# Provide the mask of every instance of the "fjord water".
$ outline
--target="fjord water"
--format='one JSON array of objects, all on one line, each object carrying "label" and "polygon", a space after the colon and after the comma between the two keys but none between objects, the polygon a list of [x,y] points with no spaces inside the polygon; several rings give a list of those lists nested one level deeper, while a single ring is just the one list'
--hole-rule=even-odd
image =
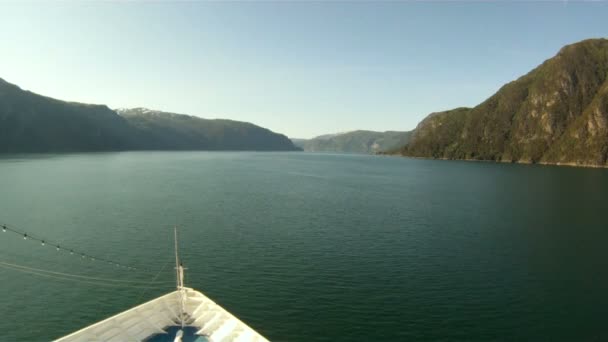
[{"label": "fjord water", "polygon": [[172,226],[179,225],[187,285],[199,289],[273,341],[526,340],[606,340],[605,319],[608,309],[608,231],[606,222],[608,170],[428,160],[352,155],[276,153],[139,152],[61,155],[7,156],[0,158],[0,220],[75,249],[149,270],[130,271],[73,256],[5,232],[0,235],[0,261],[102,278],[153,281],[169,281],[161,288],[150,289],[105,287],[83,282],[72,282],[0,269],[0,329],[3,341],[43,341],[56,338],[173,289]]}]

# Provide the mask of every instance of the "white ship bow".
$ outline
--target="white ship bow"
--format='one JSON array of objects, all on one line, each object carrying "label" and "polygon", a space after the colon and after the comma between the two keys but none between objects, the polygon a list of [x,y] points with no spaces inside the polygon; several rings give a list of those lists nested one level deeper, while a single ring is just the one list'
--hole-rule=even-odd
[{"label": "white ship bow", "polygon": [[[229,341],[244,341],[260,342],[268,340],[207,297],[201,293],[185,286],[182,290],[178,290],[157,298],[61,338],[56,342],[78,342],[107,341],[112,342],[145,341],[159,334],[165,334],[168,327],[180,326],[183,318],[186,327],[192,327],[196,329],[196,335],[203,336],[210,342]],[[182,312],[182,294],[185,298]]]}]

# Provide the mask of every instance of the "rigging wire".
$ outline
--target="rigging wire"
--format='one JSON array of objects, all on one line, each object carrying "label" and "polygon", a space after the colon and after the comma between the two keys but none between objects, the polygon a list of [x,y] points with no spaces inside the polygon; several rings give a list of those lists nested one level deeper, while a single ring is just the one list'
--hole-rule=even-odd
[{"label": "rigging wire", "polygon": [[29,271],[37,272],[47,274],[81,279],[88,280],[97,280],[109,282],[114,283],[122,283],[139,284],[143,283],[148,284],[172,284],[172,281],[156,281],[156,276],[152,282],[143,281],[125,280],[121,280],[104,278],[87,276],[67,273],[47,270],[11,263],[4,261],[0,261],[0,266],[4,266],[21,269]]},{"label": "rigging wire", "polygon": [[157,288],[159,289],[168,287],[168,285],[163,286],[157,285],[147,285],[139,284],[141,285],[126,284],[108,283],[107,280],[101,281],[86,280],[82,280],[77,278],[68,277],[44,273],[37,271],[32,271],[27,269],[11,266],[10,264],[0,263],[0,267],[20,272],[49,278],[71,281],[80,283],[106,287],[137,288],[144,289]]},{"label": "rigging wire", "polygon": [[111,265],[119,268],[131,270],[146,271],[151,271],[144,269],[138,268],[128,265],[104,258],[97,257],[83,252],[77,249],[68,248],[59,244],[46,239],[29,234],[26,232],[9,225],[2,223],[0,225],[2,228],[2,232],[5,233],[9,232],[21,236],[25,240],[37,241],[43,246],[54,247],[58,251],[68,252],[72,255],[79,256],[83,259],[86,259],[92,261],[97,261]]},{"label": "rigging wire", "polygon": [[[173,260],[169,259],[163,265],[152,280],[152,282],[155,282],[158,277],[163,271],[166,267],[166,266]],[[146,288],[142,290],[142,291],[135,301],[135,304],[137,304],[149,289],[150,288]]]}]

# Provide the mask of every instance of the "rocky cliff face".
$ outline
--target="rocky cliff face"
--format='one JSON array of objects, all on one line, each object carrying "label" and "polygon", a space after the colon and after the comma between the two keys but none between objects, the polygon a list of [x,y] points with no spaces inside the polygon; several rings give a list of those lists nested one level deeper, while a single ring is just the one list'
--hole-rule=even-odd
[{"label": "rocky cliff face", "polygon": [[405,155],[411,156],[456,159],[470,159],[521,162],[606,166],[608,158],[608,39],[593,39],[566,46],[554,57],[546,61],[526,75],[504,86],[494,95],[474,108],[462,108],[430,115],[420,123],[414,132],[410,143],[400,151]]}]

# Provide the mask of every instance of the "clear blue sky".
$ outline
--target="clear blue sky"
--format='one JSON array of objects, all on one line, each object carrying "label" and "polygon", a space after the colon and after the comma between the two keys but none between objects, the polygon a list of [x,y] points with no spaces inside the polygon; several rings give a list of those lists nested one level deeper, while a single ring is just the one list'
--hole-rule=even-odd
[{"label": "clear blue sky", "polygon": [[384,130],[410,130],[428,113],[460,106],[473,106],[484,100],[503,84],[520,76],[556,53],[561,46],[584,39],[608,36],[608,3],[538,2],[499,3],[457,2],[304,2],[152,3],[0,3],[0,77],[31,91],[66,100],[106,104],[111,107],[145,107],[212,118],[227,118],[252,122],[292,137],[310,137],[321,134],[359,129]]}]

